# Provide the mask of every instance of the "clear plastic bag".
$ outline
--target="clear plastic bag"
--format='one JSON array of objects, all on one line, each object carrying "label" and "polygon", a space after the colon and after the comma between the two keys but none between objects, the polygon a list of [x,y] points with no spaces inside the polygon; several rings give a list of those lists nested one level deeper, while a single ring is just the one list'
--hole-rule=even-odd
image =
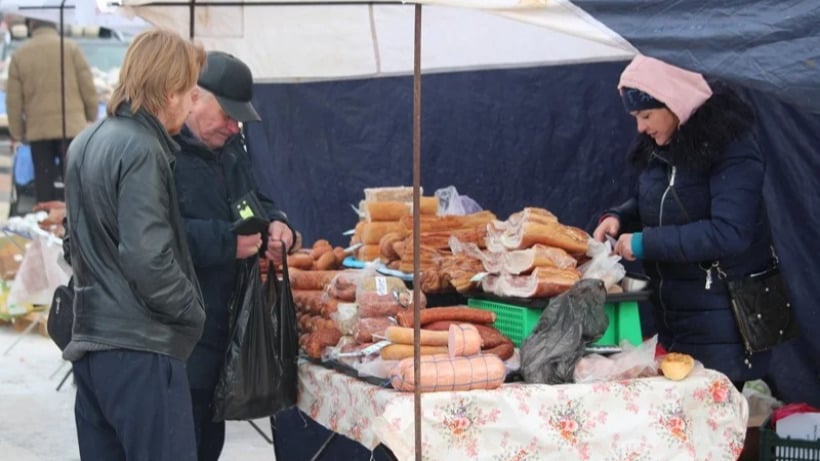
[{"label": "clear plastic bag", "polygon": [[574,379],[576,383],[586,383],[630,379],[657,375],[657,365],[655,359],[655,354],[657,343],[657,336],[653,336],[636,347],[624,339],[621,344],[622,351],[608,356],[597,354],[589,354],[580,359],[575,368]]},{"label": "clear plastic bag", "polygon": [[607,290],[618,284],[626,274],[626,270],[620,262],[621,256],[612,253],[612,247],[610,242],[603,243],[590,238],[587,255],[591,257],[591,260],[578,267],[581,272],[583,279],[599,279],[603,281]]},{"label": "clear plastic bag", "polygon": [[468,196],[459,194],[454,185],[448,187],[436,190],[434,194],[439,200],[439,208],[438,215],[466,215],[482,211],[482,207],[474,200]]}]

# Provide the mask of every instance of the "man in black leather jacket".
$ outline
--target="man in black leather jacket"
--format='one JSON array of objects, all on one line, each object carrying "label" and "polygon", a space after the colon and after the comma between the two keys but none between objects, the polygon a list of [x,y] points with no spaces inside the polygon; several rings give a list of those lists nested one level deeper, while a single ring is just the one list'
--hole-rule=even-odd
[{"label": "man in black leather jacket", "polygon": [[[206,65],[199,78],[192,109],[180,134],[174,138],[182,148],[175,159],[174,174],[181,210],[197,276],[202,288],[207,317],[204,333],[187,363],[193,406],[199,461],[214,461],[219,458],[224,443],[225,423],[213,421],[212,401],[229,342],[229,302],[234,293],[237,262],[256,256],[267,237],[266,257],[276,261],[281,260],[282,240],[287,250],[293,244],[294,234],[284,213],[269,199],[258,192],[238,123],[261,120],[252,104],[252,76],[248,67],[240,60],[224,52],[208,52]],[[261,232],[240,236],[232,228],[237,218],[230,205],[249,194],[258,199],[268,222],[266,236]]]},{"label": "man in black leather jacket", "polygon": [[172,174],[173,154],[179,148],[170,136],[180,130],[192,104],[192,93],[205,57],[202,49],[169,30],[148,30],[135,38],[127,51],[118,84],[109,103],[106,118],[89,127],[74,139],[68,151],[66,191],[67,201],[69,247],[75,282],[74,321],[72,339],[64,351],[64,358],[72,361],[77,387],[75,414],[81,458],[85,460],[118,460],[191,461],[197,459],[185,363],[202,333],[205,315],[178,208]]}]

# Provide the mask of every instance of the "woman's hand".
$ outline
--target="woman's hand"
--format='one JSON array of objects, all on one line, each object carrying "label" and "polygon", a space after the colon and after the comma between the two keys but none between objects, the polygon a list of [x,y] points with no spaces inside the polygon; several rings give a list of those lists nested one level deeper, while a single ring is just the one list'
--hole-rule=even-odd
[{"label": "woman's hand", "polygon": [[619,231],[620,227],[620,222],[617,217],[611,216],[606,216],[599,224],[594,231],[593,238],[603,243],[607,234],[613,237],[617,235]]},{"label": "woman's hand", "polygon": [[236,252],[236,259],[244,259],[256,255],[259,251],[262,245],[262,240],[261,233],[255,233],[257,234],[245,235],[237,235]]},{"label": "woman's hand", "polygon": [[628,233],[620,236],[616,244],[613,252],[619,255],[628,261],[635,261],[636,259],[632,251],[632,234]]}]

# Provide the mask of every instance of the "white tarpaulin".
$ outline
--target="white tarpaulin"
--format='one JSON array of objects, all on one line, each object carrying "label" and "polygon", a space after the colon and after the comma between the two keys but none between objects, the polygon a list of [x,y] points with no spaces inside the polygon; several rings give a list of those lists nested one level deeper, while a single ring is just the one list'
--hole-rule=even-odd
[{"label": "white tarpaulin", "polygon": [[[245,1],[232,6],[208,6],[208,2],[196,2],[194,36],[208,49],[219,49],[236,55],[248,63],[257,81],[290,81],[310,79],[335,79],[349,77],[399,75],[412,73],[413,60],[414,10],[413,5],[348,2],[337,5],[289,2],[280,6],[267,1],[264,5]],[[422,18],[422,71],[426,73],[457,70],[522,67],[561,63],[627,59],[634,54],[634,47],[567,1],[507,0],[472,2],[435,0],[424,7]],[[187,5],[153,5],[143,0],[125,0],[123,9],[156,25],[173,28],[184,35],[189,35],[190,9]],[[473,8],[459,8],[445,5],[463,6],[470,3]]]},{"label": "white tarpaulin", "polygon": [[[93,0],[66,0],[63,6],[63,23],[67,25],[92,26],[100,26],[126,33],[136,33],[151,26],[142,19],[135,17],[128,17],[118,13],[116,8],[106,6],[105,2],[98,3]],[[61,0],[0,0],[0,9],[3,13],[44,20],[60,24],[60,14]]]}]

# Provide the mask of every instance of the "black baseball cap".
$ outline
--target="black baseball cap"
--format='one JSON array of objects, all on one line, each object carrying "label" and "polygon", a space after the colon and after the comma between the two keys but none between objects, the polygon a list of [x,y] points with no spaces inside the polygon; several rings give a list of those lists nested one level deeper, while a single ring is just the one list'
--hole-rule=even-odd
[{"label": "black baseball cap", "polygon": [[209,51],[207,55],[206,63],[197,82],[199,86],[214,94],[220,105],[227,115],[239,122],[260,121],[260,117],[251,103],[253,79],[249,67],[239,59],[227,53],[219,51]]}]

